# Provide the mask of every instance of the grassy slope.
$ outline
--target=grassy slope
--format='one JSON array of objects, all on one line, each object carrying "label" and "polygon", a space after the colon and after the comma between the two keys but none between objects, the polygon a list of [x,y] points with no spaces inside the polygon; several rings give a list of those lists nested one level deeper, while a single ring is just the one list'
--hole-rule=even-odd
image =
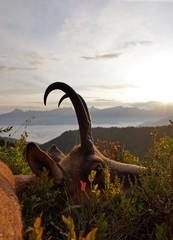
[{"label": "grassy slope", "polygon": [[[165,126],[161,127],[142,127],[138,128],[134,127],[118,128],[114,127],[110,128],[103,128],[99,127],[97,128],[93,128],[92,131],[93,137],[95,141],[95,143],[97,139],[110,141],[119,141],[120,145],[122,145],[128,150],[135,155],[141,158],[143,157],[146,152],[148,148],[152,147],[152,138],[150,133],[154,131],[156,129],[158,132],[157,138],[159,139],[162,137],[167,136],[171,136],[172,126]],[[48,149],[53,145],[51,144],[56,144],[59,149],[65,153],[69,152],[72,148],[73,146],[78,144],[80,143],[79,132],[76,130],[72,131],[68,131],[64,133],[60,136],[40,146],[44,149]]]}]

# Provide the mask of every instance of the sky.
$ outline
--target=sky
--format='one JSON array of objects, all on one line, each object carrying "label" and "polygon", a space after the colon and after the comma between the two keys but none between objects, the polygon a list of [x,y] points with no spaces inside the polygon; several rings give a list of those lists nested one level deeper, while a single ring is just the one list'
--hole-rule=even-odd
[{"label": "sky", "polygon": [[[56,90],[49,95],[47,106],[43,106],[43,95],[49,84],[59,81],[67,83],[82,95],[89,107],[93,106],[100,108],[119,106],[135,106],[147,102],[173,102],[173,25],[173,1],[169,0],[86,0],[6,0],[0,0],[0,113],[9,112],[16,108],[24,110],[48,110],[56,108],[58,99],[63,95]],[[67,107],[71,105],[67,99],[62,106]]]}]

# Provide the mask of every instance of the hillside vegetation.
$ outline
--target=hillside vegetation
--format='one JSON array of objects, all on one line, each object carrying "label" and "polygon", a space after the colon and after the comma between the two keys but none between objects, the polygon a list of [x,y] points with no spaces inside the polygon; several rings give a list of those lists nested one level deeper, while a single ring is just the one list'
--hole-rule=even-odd
[{"label": "hillside vegetation", "polygon": [[[152,138],[150,134],[152,132],[156,129],[158,133],[157,135],[157,139],[158,139],[165,136],[171,136],[173,127],[170,125],[171,126],[155,127],[134,127],[116,128],[118,127],[104,128],[100,127],[92,129],[92,134],[95,141],[95,143],[97,143],[97,139],[99,139],[103,141],[105,140],[115,142],[119,141],[119,144],[132,153],[142,159],[145,154],[149,148],[153,146]],[[44,149],[50,149],[51,145],[53,144],[57,144],[56,145],[62,152],[67,153],[71,150],[73,146],[79,144],[80,140],[79,131],[76,130],[72,131],[68,131],[64,133],[60,136],[40,146]]]},{"label": "hillside vegetation", "polygon": [[[114,142],[97,140],[97,144],[100,150],[105,156],[118,161],[129,163],[133,163],[147,167],[147,173],[140,177],[140,185],[130,183],[130,189],[126,192],[123,191],[123,185],[116,175],[114,183],[110,181],[110,175],[107,169],[103,169],[105,174],[104,186],[101,190],[94,180],[97,173],[93,169],[88,177],[91,194],[89,196],[86,190],[86,183],[81,180],[81,196],[77,205],[73,201],[68,192],[68,186],[70,179],[64,178],[64,185],[59,186],[55,185],[53,179],[49,179],[48,172],[44,169],[41,177],[35,185],[30,187],[26,192],[18,193],[22,208],[24,223],[24,239],[35,240],[56,240],[60,239],[69,240],[132,240],[136,239],[145,240],[173,240],[173,135],[163,137],[159,139],[157,130],[148,133],[152,141],[152,147],[147,151],[143,160],[135,156],[128,151],[122,149],[121,144]],[[26,146],[27,133],[21,134],[21,139],[15,141],[13,145],[8,145],[6,141],[0,148],[0,159],[9,165],[14,173],[29,173],[29,169],[23,154]],[[84,200],[87,199],[87,205]],[[101,129],[98,128],[99,134]],[[129,134],[131,129],[129,128]]]}]

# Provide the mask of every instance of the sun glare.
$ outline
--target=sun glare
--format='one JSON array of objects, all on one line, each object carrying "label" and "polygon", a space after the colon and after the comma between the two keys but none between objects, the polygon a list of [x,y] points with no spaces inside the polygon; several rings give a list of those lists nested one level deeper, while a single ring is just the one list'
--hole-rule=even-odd
[{"label": "sun glare", "polygon": [[146,98],[150,101],[151,100],[159,101],[164,102],[173,102],[173,65],[172,67],[173,59],[173,52],[167,53],[169,52],[161,52],[151,56],[143,58],[142,60],[135,63],[132,68],[130,72],[131,72],[131,78],[135,85],[139,87],[138,91]]}]

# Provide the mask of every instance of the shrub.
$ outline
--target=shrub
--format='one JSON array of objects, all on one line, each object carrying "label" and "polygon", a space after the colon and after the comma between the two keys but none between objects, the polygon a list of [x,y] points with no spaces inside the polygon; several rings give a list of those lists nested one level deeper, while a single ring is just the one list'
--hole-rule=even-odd
[{"label": "shrub", "polygon": [[104,141],[102,142],[98,140],[98,145],[102,152],[107,157],[120,161],[134,163],[147,166],[147,174],[141,176],[141,185],[139,186],[136,184],[132,185],[126,194],[122,189],[124,183],[120,183],[118,177],[116,177],[115,182],[111,184],[109,173],[105,169],[105,182],[103,190],[98,190],[98,185],[94,185],[94,179],[96,172],[92,171],[89,177],[91,192],[90,196],[85,190],[86,188],[86,183],[81,182],[81,189],[83,193],[88,200],[88,204],[86,206],[82,200],[85,197],[81,195],[81,209],[72,208],[68,213],[73,219],[79,236],[81,229],[86,233],[97,227],[96,239],[155,239],[159,240],[162,239],[169,240],[173,239],[173,155],[173,137],[169,137],[167,136],[156,141],[157,132],[156,131],[151,134],[153,138],[153,147],[149,150],[144,159],[138,163],[138,159],[115,143]]},{"label": "shrub", "polygon": [[101,141],[98,138],[97,140],[97,146],[100,151],[101,151],[104,156],[110,159],[125,163],[140,165],[140,163],[139,158],[130,153],[130,151],[123,149],[125,148],[118,143],[120,142],[108,142],[107,140]]},{"label": "shrub", "polygon": [[[76,206],[68,193],[68,180],[64,179],[66,185],[60,186],[55,186],[53,179],[48,179],[48,172],[44,169],[42,176],[35,185],[29,188],[27,192],[19,194],[25,223],[25,239],[53,239],[94,239],[103,240],[101,239],[129,240],[136,239],[169,240],[173,239],[173,137],[166,136],[156,141],[157,133],[155,130],[151,135],[153,139],[153,147],[149,150],[141,161],[126,150],[117,143],[104,141],[102,142],[98,140],[98,147],[105,156],[118,161],[147,166],[147,173],[140,176],[140,185],[131,183],[130,188],[127,192],[123,192],[123,185],[116,175],[114,183],[110,181],[110,174],[107,169],[103,169],[105,174],[104,187],[100,190],[95,182],[96,171],[92,171],[88,177],[89,181],[89,187],[86,182],[81,181],[81,196],[79,200],[79,204]],[[21,139],[16,141],[13,146],[9,146],[5,145],[0,148],[0,158],[7,162],[13,168],[13,172],[17,173],[21,172],[23,173],[27,172],[28,166],[23,164],[24,160],[23,154],[26,143],[25,139],[27,135],[24,134]],[[91,188],[89,192],[85,189]]]},{"label": "shrub", "polygon": [[57,222],[58,210],[54,210],[56,209],[56,204],[58,196],[62,198],[63,197],[60,188],[54,188],[54,181],[53,179],[49,179],[48,174],[49,176],[49,172],[44,168],[40,179],[37,179],[36,183],[28,188],[27,192],[23,192],[19,193],[19,199],[21,203],[22,207],[22,213],[25,219],[24,224],[26,230],[26,234],[28,232],[28,228],[34,224],[36,217],[41,216],[42,222],[43,227],[45,231],[44,233],[49,231],[50,229],[51,222]]},{"label": "shrub", "polygon": [[18,140],[14,140],[14,143],[12,144],[8,144],[8,142],[4,142],[6,143],[2,146],[0,146],[0,160],[4,162],[9,166],[13,173],[14,174],[27,174],[31,173],[30,167],[29,166],[25,159],[25,154],[24,156],[26,146],[26,142],[27,132],[25,131],[22,135],[21,133],[21,138]]}]

